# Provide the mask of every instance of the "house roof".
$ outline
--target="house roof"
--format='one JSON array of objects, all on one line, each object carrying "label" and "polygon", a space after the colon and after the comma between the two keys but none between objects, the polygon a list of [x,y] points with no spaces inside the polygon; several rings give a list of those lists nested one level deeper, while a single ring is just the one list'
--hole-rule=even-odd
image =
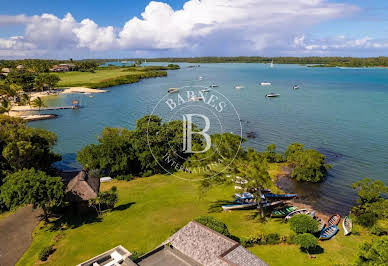
[{"label": "house roof", "polygon": [[243,247],[237,242],[199,223],[192,221],[169,238],[166,242],[171,244],[176,249],[187,256],[201,264],[206,265],[241,265],[248,266],[252,265],[263,266],[267,265],[266,263],[255,256]]},{"label": "house roof", "polygon": [[67,186],[67,192],[69,196],[70,201],[83,201],[92,199],[96,198],[99,191],[100,185],[100,179],[93,175],[89,175],[83,170],[77,174],[75,177],[71,179]]},{"label": "house roof", "polygon": [[10,68],[2,68],[1,72],[6,73],[10,72]]}]

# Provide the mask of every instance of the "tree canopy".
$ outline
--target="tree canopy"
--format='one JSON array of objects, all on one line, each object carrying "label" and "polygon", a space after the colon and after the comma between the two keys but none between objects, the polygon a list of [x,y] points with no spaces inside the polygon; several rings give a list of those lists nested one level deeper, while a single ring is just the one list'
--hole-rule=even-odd
[{"label": "tree canopy", "polygon": [[65,189],[60,177],[52,177],[48,176],[42,171],[37,171],[33,169],[28,169],[20,170],[14,173],[7,175],[1,188],[0,197],[1,201],[9,208],[13,208],[20,205],[27,204],[32,204],[34,208],[39,207],[43,209],[45,221],[48,221],[48,212],[51,207],[60,206],[63,202],[65,194],[64,189]]},{"label": "tree canopy", "polygon": [[288,221],[290,225],[291,230],[299,234],[308,233],[314,233],[318,231],[318,227],[319,225],[318,221],[311,217],[310,215],[299,214],[294,216]]},{"label": "tree canopy", "polygon": [[388,236],[383,236],[383,237],[375,239],[374,239],[370,242],[365,242],[361,245],[359,250],[358,255],[357,265],[369,265],[373,266],[382,265],[388,265]]},{"label": "tree canopy", "polygon": [[4,115],[0,115],[0,185],[2,177],[8,172],[12,172],[26,168],[33,168],[48,172],[52,171],[52,163],[60,160],[61,156],[54,153],[53,151],[53,147],[57,140],[56,135],[50,131],[28,127],[23,120],[16,118],[9,117]]},{"label": "tree canopy", "polygon": [[290,145],[285,153],[286,158],[292,169],[291,177],[299,181],[316,182],[320,182],[326,177],[328,169],[331,167],[329,164],[325,164],[325,156],[316,150],[310,149],[305,150],[303,144],[294,143]]}]

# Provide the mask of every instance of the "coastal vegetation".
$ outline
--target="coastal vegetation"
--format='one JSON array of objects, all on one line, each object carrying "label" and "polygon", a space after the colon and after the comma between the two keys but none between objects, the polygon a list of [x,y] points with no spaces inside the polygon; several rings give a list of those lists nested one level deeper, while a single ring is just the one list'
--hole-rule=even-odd
[{"label": "coastal vegetation", "polygon": [[298,234],[309,233],[314,233],[318,231],[318,221],[316,220],[312,217],[309,215],[299,214],[294,216],[288,221],[290,225],[291,230],[292,230]]},{"label": "coastal vegetation", "polygon": [[202,57],[180,58],[151,58],[146,60],[149,62],[172,62],[176,63],[180,62],[195,63],[270,63],[273,61],[274,64],[292,64],[311,65],[315,65],[321,67],[334,67],[338,66],[343,67],[377,67],[375,66],[388,67],[388,57],[373,57],[365,58],[343,57],[315,57],[317,56],[309,57],[271,57],[241,56],[239,57]]}]

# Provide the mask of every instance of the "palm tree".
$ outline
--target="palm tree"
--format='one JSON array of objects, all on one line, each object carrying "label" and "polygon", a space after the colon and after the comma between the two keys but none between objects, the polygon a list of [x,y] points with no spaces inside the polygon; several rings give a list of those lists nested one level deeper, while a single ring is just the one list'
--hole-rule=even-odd
[{"label": "palm tree", "polygon": [[32,105],[39,108],[39,115],[42,107],[46,107],[46,106],[43,100],[39,97],[38,97],[32,101]]},{"label": "palm tree", "polygon": [[9,98],[14,97],[17,95],[17,88],[11,85],[6,84],[2,84],[1,86],[0,84],[0,95],[4,95],[5,96],[9,99]]},{"label": "palm tree", "polygon": [[0,109],[0,113],[2,113],[7,112],[8,116],[12,108],[12,106],[11,102],[7,99],[3,99],[1,103]]},{"label": "palm tree", "polygon": [[28,104],[30,107],[31,105],[31,96],[26,93],[23,93],[21,97],[21,100],[23,105]]}]

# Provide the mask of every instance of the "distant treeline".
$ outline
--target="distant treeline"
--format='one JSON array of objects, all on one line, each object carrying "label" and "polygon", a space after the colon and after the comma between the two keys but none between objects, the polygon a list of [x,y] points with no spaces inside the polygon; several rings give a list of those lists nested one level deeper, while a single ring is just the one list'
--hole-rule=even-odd
[{"label": "distant treeline", "polygon": [[[149,62],[172,62],[179,63],[177,62],[198,63],[271,63],[272,61],[276,64],[291,64],[312,65],[328,67],[333,67],[337,66],[346,67],[367,67],[384,66],[388,66],[388,57],[359,58],[347,57],[251,57],[242,56],[238,57],[204,57],[182,58],[161,58],[145,59]],[[138,59],[131,59],[134,60],[140,60]]]},{"label": "distant treeline", "polygon": [[92,63],[100,65],[109,62],[119,62],[123,60],[137,62],[138,65],[145,61],[149,62],[194,63],[196,64],[201,63],[271,63],[272,61],[276,64],[290,64],[311,65],[315,67],[374,67],[379,66],[384,67],[388,67],[388,57],[373,57],[365,58],[343,57],[275,57],[245,56],[241,56],[237,57],[198,57],[176,58],[172,57],[162,58],[137,58],[115,59],[103,59],[63,60],[50,60],[36,59],[14,60],[0,60],[0,68],[5,67],[13,68],[18,65],[31,66],[36,66],[36,65],[48,67],[56,64],[69,63],[79,64],[83,62],[86,63]]}]

